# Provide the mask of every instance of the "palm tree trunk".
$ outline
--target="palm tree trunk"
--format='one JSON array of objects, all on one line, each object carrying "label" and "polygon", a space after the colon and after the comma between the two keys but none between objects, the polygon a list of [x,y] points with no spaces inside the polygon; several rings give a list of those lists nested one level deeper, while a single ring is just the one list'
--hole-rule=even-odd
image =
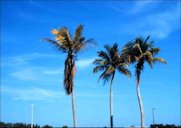
[{"label": "palm tree trunk", "polygon": [[72,87],[72,94],[71,92],[72,100],[72,106],[73,118],[74,128],[76,128],[76,116],[75,103],[74,90]]},{"label": "palm tree trunk", "polygon": [[140,93],[140,86],[138,81],[137,85],[137,89],[136,87],[138,101],[140,110],[141,118],[141,128],[144,128],[144,111],[142,99]]},{"label": "palm tree trunk", "polygon": [[110,87],[110,127],[113,128],[113,95],[112,84],[114,77],[115,72],[114,72],[111,80]]}]

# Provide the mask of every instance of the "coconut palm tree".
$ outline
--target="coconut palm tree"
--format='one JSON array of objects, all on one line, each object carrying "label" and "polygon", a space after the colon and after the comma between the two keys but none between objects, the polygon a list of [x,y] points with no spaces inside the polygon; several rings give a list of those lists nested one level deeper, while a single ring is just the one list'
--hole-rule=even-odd
[{"label": "coconut palm tree", "polygon": [[99,58],[97,59],[93,62],[96,66],[93,70],[94,73],[98,73],[96,72],[101,71],[103,72],[100,76],[98,80],[103,79],[104,81],[104,85],[108,80],[112,80],[110,82],[110,124],[111,128],[113,127],[113,103],[112,98],[113,100],[113,94],[112,85],[116,71],[116,70],[121,73],[127,76],[128,77],[130,77],[130,72],[125,66],[127,65],[124,63],[124,59],[119,55],[118,45],[116,43],[111,47],[108,45],[103,46],[105,47],[106,51],[101,51],[97,52]]},{"label": "coconut palm tree", "polygon": [[65,68],[64,69],[64,87],[67,95],[70,95],[71,93],[72,99],[72,105],[73,117],[74,127],[76,127],[76,112],[75,107],[74,88],[74,76],[76,71],[76,67],[75,63],[77,55],[81,50],[85,49],[85,47],[89,44],[93,45],[93,39],[88,39],[87,41],[83,35],[83,25],[80,24],[77,28],[76,27],[75,33],[73,38],[66,27],[63,27],[58,30],[54,29],[52,30],[52,34],[56,35],[55,36],[55,40],[52,40],[48,38],[44,38],[44,40],[45,40],[53,45],[58,50],[64,53],[66,53],[67,56],[64,63]]},{"label": "coconut palm tree", "polygon": [[136,89],[139,106],[140,110],[141,120],[141,128],[144,128],[144,111],[143,104],[140,92],[140,80],[141,72],[143,71],[145,62],[147,62],[150,67],[153,68],[153,64],[156,62],[160,62],[166,64],[166,61],[162,58],[160,58],[154,57],[159,53],[160,49],[153,46],[154,41],[148,42],[148,41],[150,37],[149,35],[145,40],[142,37],[136,38],[134,42],[129,42],[123,47],[122,54],[124,57],[127,56],[127,62],[130,63],[136,63],[135,66],[136,85]]}]

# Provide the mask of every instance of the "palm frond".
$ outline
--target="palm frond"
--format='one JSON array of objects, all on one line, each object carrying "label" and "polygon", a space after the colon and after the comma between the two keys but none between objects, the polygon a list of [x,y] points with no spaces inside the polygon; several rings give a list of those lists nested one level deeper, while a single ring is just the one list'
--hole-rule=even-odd
[{"label": "palm frond", "polygon": [[157,55],[160,51],[160,49],[158,48],[152,48],[149,50],[153,55]]},{"label": "palm frond", "polygon": [[116,69],[112,66],[109,66],[106,71],[106,74],[110,74],[114,72],[115,70]]},{"label": "palm frond", "polygon": [[151,42],[147,44],[148,48],[153,48],[154,42],[155,41],[151,41]]},{"label": "palm frond", "polygon": [[105,83],[109,81],[111,77],[111,74],[106,74],[106,71],[108,70],[105,71],[99,76],[98,81],[99,83],[100,79],[103,79],[104,83],[102,84],[105,85]]},{"label": "palm frond", "polygon": [[[66,27],[62,27],[61,29],[60,27],[59,34],[58,33],[56,37],[60,37],[61,41],[60,41],[62,44],[63,45],[66,47],[67,47],[71,48],[72,46],[72,40],[69,32],[67,28]],[[62,39],[62,37],[63,37],[63,38]]]},{"label": "palm frond", "polygon": [[165,64],[167,64],[166,60],[162,58],[153,58],[153,62],[159,62]]},{"label": "palm frond", "polygon": [[52,40],[48,38],[43,38],[44,41],[48,42],[54,46],[52,47],[54,47],[58,50],[65,53],[66,51],[67,53],[67,48],[63,46],[63,45],[56,41]]},{"label": "palm frond", "polygon": [[93,73],[97,73],[98,71],[102,71],[106,69],[108,67],[104,66],[97,66],[93,69]]},{"label": "palm frond", "polygon": [[76,53],[80,51],[86,50],[87,46],[89,45],[94,47],[95,45],[95,43],[93,39],[84,40],[86,39],[83,37],[81,38],[80,38],[78,42],[80,43],[76,43],[74,46],[74,49],[75,53]]},{"label": "palm frond", "polygon": [[122,66],[120,66],[117,68],[120,73],[126,75],[129,79],[131,76],[131,72],[126,68]]},{"label": "palm frond", "polygon": [[52,31],[52,35],[53,34],[57,35],[59,32],[57,29],[53,29]]},{"label": "palm frond", "polygon": [[137,48],[139,51],[141,55],[143,52],[139,43],[137,43],[133,45],[133,49]]},{"label": "palm frond", "polygon": [[151,35],[147,36],[147,37],[144,42],[147,42],[149,40],[150,36]]},{"label": "palm frond", "polygon": [[106,65],[106,64],[105,60],[101,59],[95,59],[93,62],[93,64],[98,65]]},{"label": "palm frond", "polygon": [[147,63],[148,63],[151,68],[153,68],[153,57],[151,52],[150,51],[146,51],[148,52],[144,53],[144,56]]},{"label": "palm frond", "polygon": [[105,46],[104,44],[104,47],[108,53],[110,52],[111,48],[110,46],[106,44]]},{"label": "palm frond", "polygon": [[99,51],[98,53],[97,51],[98,56],[102,59],[108,62],[110,62],[110,58],[107,53],[103,51]]},{"label": "palm frond", "polygon": [[78,43],[79,38],[83,37],[82,36],[83,29],[83,25],[80,24],[76,29],[73,41],[76,46],[76,43]]}]

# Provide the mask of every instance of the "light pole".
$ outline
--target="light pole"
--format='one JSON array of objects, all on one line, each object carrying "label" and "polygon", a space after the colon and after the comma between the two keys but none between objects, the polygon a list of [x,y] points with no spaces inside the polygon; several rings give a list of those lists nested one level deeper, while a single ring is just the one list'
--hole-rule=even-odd
[{"label": "light pole", "polygon": [[33,106],[35,105],[31,104],[31,128],[33,128]]},{"label": "light pole", "polygon": [[154,112],[155,108],[152,108],[152,114],[153,124],[154,126]]}]

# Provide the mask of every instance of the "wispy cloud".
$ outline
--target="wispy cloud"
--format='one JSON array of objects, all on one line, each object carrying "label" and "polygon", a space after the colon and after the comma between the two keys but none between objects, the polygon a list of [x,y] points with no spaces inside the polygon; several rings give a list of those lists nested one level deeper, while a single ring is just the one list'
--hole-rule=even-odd
[{"label": "wispy cloud", "polygon": [[76,62],[78,63],[76,63],[78,68],[84,68],[91,65],[95,59],[96,58],[92,58],[88,59],[83,59]]},{"label": "wispy cloud", "polygon": [[119,13],[131,15],[137,14],[143,12],[145,12],[146,9],[148,11],[156,7],[156,5],[160,3],[161,2],[157,1],[146,0],[144,1],[137,1],[131,2],[131,1],[128,3],[126,3],[130,5],[128,6],[129,5],[125,6],[117,6],[120,4],[113,4],[115,3],[111,4],[111,5],[110,7],[115,11]]},{"label": "wispy cloud", "polygon": [[[148,9],[149,10],[154,8],[156,4],[157,5],[159,2],[160,1],[155,1],[157,2],[150,0],[146,0],[144,1],[135,1],[134,5],[133,6],[131,10],[130,8],[130,12],[128,11],[130,14],[136,14],[143,11],[143,10],[147,10]],[[154,6],[150,6],[153,5],[154,4]]]},{"label": "wispy cloud", "polygon": [[35,88],[18,88],[8,87],[2,86],[1,91],[3,93],[5,93],[11,96],[13,96],[14,100],[41,100],[52,101],[60,99],[64,94],[63,93],[63,92],[53,90],[49,90],[40,88],[33,87]]},{"label": "wispy cloud", "polygon": [[[49,81],[49,82],[59,79],[63,74],[64,69],[63,65],[64,63],[61,64],[60,67],[57,68],[57,66],[52,68],[52,67],[41,65],[40,66],[36,65],[35,65],[37,61],[38,60],[42,60],[47,58],[50,59],[50,58],[56,63],[58,57],[59,59],[61,58],[57,55],[48,54],[38,53],[31,53],[33,54],[28,54],[11,57],[3,58],[2,65],[3,69],[6,69],[10,67],[12,71],[8,74],[11,76],[20,80],[29,81]],[[81,59],[76,62],[76,65],[78,69],[84,68],[91,65],[94,60],[94,58],[89,58],[91,59]],[[51,74],[51,78],[50,76]]]},{"label": "wispy cloud", "polygon": [[160,4],[165,4],[165,6],[170,3],[159,1],[152,1],[148,0],[150,1],[137,1],[125,10],[117,7],[115,4],[113,7],[113,9],[119,13],[123,13],[126,15],[135,17],[132,21],[131,23],[127,24],[128,23],[123,23],[124,25],[125,26],[121,28],[124,32],[132,35],[137,35],[137,36],[141,35],[146,36],[151,35],[155,37],[156,38],[163,39],[165,38],[174,31],[179,29],[180,19],[180,4],[179,2],[175,2],[175,4],[173,4],[167,7],[168,8],[158,9]]},{"label": "wispy cloud", "polygon": [[51,54],[39,53],[33,53],[29,54],[26,54],[17,56],[9,57],[2,58],[1,62],[2,60],[1,66],[4,67],[12,67],[21,66],[26,64],[30,61],[41,58],[57,58],[60,56]]},{"label": "wispy cloud", "polygon": [[128,32],[134,34],[138,34],[138,33],[142,35],[150,35],[150,34],[155,37],[162,39],[167,37],[172,31],[179,29],[179,24],[180,18],[179,20],[180,14],[180,10],[179,6],[176,6],[170,10],[165,11],[163,12],[159,12],[146,16],[142,19],[138,19],[138,22],[134,23],[130,26],[130,25],[126,27],[131,29],[127,29]]},{"label": "wispy cloud", "polygon": [[28,81],[47,81],[51,82],[57,80],[59,81],[60,76],[62,76],[63,72],[63,68],[53,68],[43,67],[45,68],[39,67],[25,67],[27,68],[23,68],[16,71],[10,74],[13,77],[21,80]]},{"label": "wispy cloud", "polygon": [[45,70],[43,72],[44,74],[51,75],[63,74],[63,70],[65,69],[62,68],[58,68],[60,69],[53,69],[49,70],[51,69]]}]

